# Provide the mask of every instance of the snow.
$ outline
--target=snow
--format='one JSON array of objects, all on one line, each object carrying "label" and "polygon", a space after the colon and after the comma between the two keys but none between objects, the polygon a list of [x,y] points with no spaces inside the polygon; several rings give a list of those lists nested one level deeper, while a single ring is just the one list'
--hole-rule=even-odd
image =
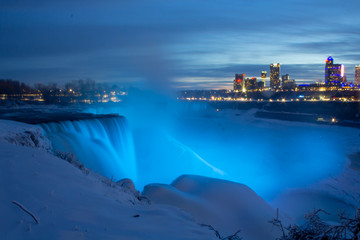
[{"label": "snow", "polygon": [[[151,192],[151,198],[155,198],[157,202],[163,202],[185,208],[194,215],[192,211],[204,209],[204,202],[199,197],[183,193],[169,183],[180,174],[198,174],[210,177],[220,178],[245,184],[270,203],[274,209],[279,208],[282,220],[287,219],[294,222],[301,222],[305,214],[315,208],[323,208],[332,214],[326,219],[333,220],[337,217],[338,211],[344,210],[350,214],[358,206],[360,173],[356,168],[357,164],[352,164],[353,169],[349,169],[349,157],[360,150],[360,129],[310,123],[294,122],[266,119],[259,119],[254,116],[256,110],[247,111],[231,109],[217,111],[207,107],[206,103],[196,104],[188,104],[185,109],[180,110],[173,106],[169,109],[177,113],[173,119],[170,114],[154,114],[148,118],[147,114],[143,115],[142,111],[136,112],[121,108],[102,108],[91,109],[97,113],[104,113],[115,112],[127,116],[134,132],[136,154],[140,163],[139,175],[150,182],[157,182],[163,184],[151,185],[145,188],[145,192]],[[193,168],[189,163],[197,162],[195,156],[200,157],[217,171],[211,171],[207,168]],[[177,148],[175,143],[181,143],[182,149]],[[166,139],[174,139],[177,141],[166,141]],[[167,125],[162,126],[165,120]],[[180,149],[190,150],[185,152]],[[183,206],[184,200],[187,204]]]},{"label": "snow", "polygon": [[16,122],[12,122],[5,120],[0,120],[0,142],[7,142],[12,143],[17,145],[33,147],[40,148],[46,150],[51,150],[51,144],[49,140],[45,138],[40,127],[32,125],[27,125],[22,123]]},{"label": "snow", "polygon": [[[0,211],[2,216],[0,224],[0,233],[1,239],[215,239],[213,232],[195,223],[189,214],[173,207],[154,204],[150,204],[145,200],[139,201],[129,188],[121,186],[129,185],[128,180],[117,185],[113,183],[111,184],[99,175],[90,171],[89,174],[54,156],[42,148],[30,147],[26,144],[14,145],[20,141],[8,141],[8,133],[16,139],[23,134],[27,136],[26,131],[36,131],[36,127],[30,125],[8,121],[0,121],[4,130],[1,134],[0,149],[1,154],[0,163]],[[34,220],[11,201],[19,202],[39,219],[39,224],[35,224]]]},{"label": "snow", "polygon": [[[359,153],[359,138],[360,136],[357,129],[345,128],[335,128],[339,131],[348,131],[354,134],[349,134],[347,139],[342,139],[346,145],[347,157],[346,161],[343,166],[339,167],[339,174],[329,174],[327,176],[304,187],[286,189],[275,198],[271,203],[272,207],[280,209],[297,222],[302,222],[305,212],[310,212],[314,209],[322,209],[330,214],[322,215],[323,219],[330,221],[337,221],[340,212],[344,212],[351,216],[355,214],[357,208],[360,208],[360,170],[356,167],[360,165]],[[323,165],[327,164],[325,161]]]},{"label": "snow", "polygon": [[[256,119],[253,111],[226,111],[181,115],[175,125],[185,127],[171,132],[171,126],[161,127],[164,121],[155,124],[157,117],[151,116],[145,127],[140,120],[130,123],[134,128],[137,163],[142,165],[138,172],[143,184],[157,181],[163,184],[148,184],[141,195],[136,189],[130,179],[115,183],[87,169],[82,170],[51,154],[50,144],[39,127],[0,119],[0,211],[4,217],[0,221],[0,236],[5,239],[216,239],[214,232],[199,224],[210,224],[225,237],[239,230],[242,239],[275,239],[280,232],[267,221],[275,217],[277,207],[284,223],[299,223],[306,212],[316,208],[322,208],[332,213],[328,220],[334,220],[338,210],[344,209],[349,213],[359,206],[360,192],[359,186],[360,174],[356,157],[352,164],[347,157],[359,152],[359,130],[357,129],[270,120]],[[39,219],[39,224],[12,202],[19,202]],[[281,152],[271,147],[281,145]],[[210,177],[222,178],[227,180],[215,179]],[[194,174],[207,175],[202,177]]]},{"label": "snow", "polygon": [[143,193],[148,196],[155,202],[175,206],[188,212],[193,216],[197,222],[209,224],[219,231],[224,236],[228,236],[234,234],[237,230],[241,230],[240,236],[246,239],[274,239],[280,235],[279,230],[273,227],[268,221],[276,217],[276,211],[252,190],[245,185],[228,181],[192,175],[183,175],[175,180],[171,185],[155,184],[151,184],[146,186]]},{"label": "snow", "polygon": [[314,209],[322,209],[329,213],[328,215],[323,215],[324,219],[331,221],[337,221],[339,212],[344,212],[350,215],[355,214],[357,208],[360,208],[360,172],[357,170],[351,169],[348,164],[339,175],[329,177],[313,184],[306,188],[290,189],[285,191],[281,194],[272,202],[272,206],[279,208],[286,213],[297,222],[303,220],[304,213],[312,211]]}]

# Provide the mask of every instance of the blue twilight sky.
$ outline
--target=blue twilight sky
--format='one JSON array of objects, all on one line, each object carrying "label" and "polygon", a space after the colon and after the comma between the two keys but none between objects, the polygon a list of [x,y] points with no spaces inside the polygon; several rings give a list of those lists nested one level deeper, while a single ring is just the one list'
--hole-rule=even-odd
[{"label": "blue twilight sky", "polygon": [[354,81],[354,64],[360,64],[360,0],[335,1],[331,0],[247,0],[127,0],[89,1],[38,0],[34,1],[0,0],[0,78],[11,78],[29,83],[44,82],[64,83],[73,80],[90,78],[100,82],[113,82],[136,86],[153,86],[160,88],[176,87],[186,89],[213,88],[231,88],[235,73],[245,73],[251,77],[259,77],[262,70],[269,71],[269,64],[275,62],[281,63],[281,74],[288,74],[298,82],[315,81],[323,81],[325,59],[330,55],[334,58],[335,63],[345,63],[348,80]]}]

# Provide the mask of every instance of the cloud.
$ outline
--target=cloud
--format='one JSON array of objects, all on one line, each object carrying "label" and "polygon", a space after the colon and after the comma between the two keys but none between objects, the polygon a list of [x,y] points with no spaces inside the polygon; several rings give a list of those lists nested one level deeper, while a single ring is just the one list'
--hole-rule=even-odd
[{"label": "cloud", "polygon": [[[255,77],[272,62],[280,62],[296,78],[306,80],[321,79],[322,75],[314,64],[322,64],[327,55],[332,55],[340,62],[355,64],[359,61],[359,31],[360,21],[358,16],[359,2],[350,0],[340,4],[333,0],[308,1],[304,0],[284,1],[286,0],[272,1],[263,0],[255,1],[216,0],[182,1],[132,1],[126,0],[101,3],[91,0],[85,5],[80,1],[62,2],[64,1],[48,1],[4,1],[0,2],[0,77],[15,77],[23,81],[29,81],[59,78],[63,81],[89,77],[101,81],[127,82],[131,79],[144,80],[147,85],[169,88],[173,79],[186,78],[218,78],[220,82],[233,76],[234,72],[246,72]],[[299,71],[299,66],[306,66],[314,72],[303,68]]]}]

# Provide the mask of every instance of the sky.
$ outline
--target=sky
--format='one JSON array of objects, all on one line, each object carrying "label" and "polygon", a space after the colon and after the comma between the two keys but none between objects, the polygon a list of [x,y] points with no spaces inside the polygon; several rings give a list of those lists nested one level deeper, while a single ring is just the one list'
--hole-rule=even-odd
[{"label": "sky", "polygon": [[104,82],[135,86],[148,86],[161,89],[231,89],[235,73],[245,73],[250,77],[260,77],[261,71],[269,71],[270,63],[280,62],[281,66],[281,75],[288,74],[299,83],[324,81],[324,64],[327,57],[332,55],[335,63],[345,64],[348,81],[354,81],[354,66],[360,63],[360,0],[337,1],[331,0],[273,0],[191,0],[135,0],[82,1],[44,0],[29,1],[11,0],[0,0],[0,78],[9,78],[31,84],[40,82],[47,83],[54,82],[60,84],[80,79],[92,79],[98,82]]}]

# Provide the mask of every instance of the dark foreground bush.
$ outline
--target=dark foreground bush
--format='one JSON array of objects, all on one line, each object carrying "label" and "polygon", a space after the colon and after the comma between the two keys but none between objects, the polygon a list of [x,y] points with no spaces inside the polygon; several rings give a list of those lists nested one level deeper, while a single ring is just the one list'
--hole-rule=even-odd
[{"label": "dark foreground bush", "polygon": [[342,213],[339,216],[339,223],[334,225],[329,224],[320,219],[320,213],[329,214],[320,209],[312,212],[305,215],[305,224],[301,226],[295,225],[291,225],[287,227],[283,227],[281,220],[277,217],[269,222],[278,227],[282,232],[282,237],[278,240],[306,240],[310,239],[319,240],[358,240],[360,237],[360,209],[357,209],[356,213],[353,217],[349,217]]}]

